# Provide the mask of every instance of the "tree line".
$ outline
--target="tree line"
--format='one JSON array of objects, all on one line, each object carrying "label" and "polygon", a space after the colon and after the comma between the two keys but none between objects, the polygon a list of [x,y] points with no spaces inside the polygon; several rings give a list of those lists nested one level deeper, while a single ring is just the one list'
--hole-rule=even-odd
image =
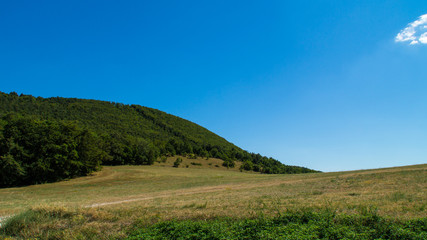
[{"label": "tree line", "polygon": [[56,181],[70,178],[78,176],[83,176],[97,170],[101,167],[101,163],[109,157],[98,145],[99,141],[91,131],[82,128],[71,122],[41,120],[29,117],[24,117],[12,114],[2,117],[0,124],[0,186],[4,187],[25,185]]}]

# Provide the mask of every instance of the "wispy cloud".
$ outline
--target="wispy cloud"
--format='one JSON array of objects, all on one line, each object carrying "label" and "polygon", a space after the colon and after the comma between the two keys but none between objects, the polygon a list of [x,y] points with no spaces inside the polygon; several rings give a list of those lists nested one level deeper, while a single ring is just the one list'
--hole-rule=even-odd
[{"label": "wispy cloud", "polygon": [[425,14],[421,16],[414,22],[408,24],[408,25],[405,29],[401,30],[399,34],[395,37],[395,41],[398,42],[405,42],[409,41],[411,45],[422,44],[427,44],[427,14]]}]

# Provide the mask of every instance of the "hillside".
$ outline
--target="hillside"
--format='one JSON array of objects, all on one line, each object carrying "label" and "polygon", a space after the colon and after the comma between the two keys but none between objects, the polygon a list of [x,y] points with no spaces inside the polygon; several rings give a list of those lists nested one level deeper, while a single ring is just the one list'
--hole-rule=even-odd
[{"label": "hillside", "polygon": [[[243,228],[214,230],[225,219],[224,225],[242,224],[260,218],[260,222],[247,227],[253,233],[259,233],[265,228],[253,229],[253,227],[262,225],[272,217],[279,217],[267,229],[273,233],[289,234],[287,238],[296,239],[341,239],[345,236],[350,239],[424,239],[413,234],[426,236],[427,196],[427,164],[411,166],[344,172],[278,175],[257,174],[219,169],[175,168],[160,166],[108,166],[93,175],[55,183],[15,188],[0,189],[0,217],[12,216],[2,222],[3,226],[0,230],[0,237],[32,238],[47,239],[51,238],[68,239],[124,239],[137,229],[149,228],[145,234],[165,233],[170,234],[178,230],[177,226],[166,221],[173,220],[178,224],[190,225],[186,230],[201,234],[192,224],[202,223],[219,233],[233,232]],[[325,234],[339,234],[335,237],[317,236],[307,237],[288,237],[300,233],[312,234],[321,229],[329,229]],[[367,233],[357,237],[347,235],[351,230],[358,234]],[[181,228],[183,239],[191,234]],[[294,228],[291,233],[277,227],[286,227]],[[159,230],[159,224],[168,228],[163,232]],[[267,239],[260,237],[249,237],[245,239]],[[306,229],[311,224],[321,224],[312,228]],[[281,217],[290,216],[286,223]],[[171,236],[162,239],[179,239]],[[154,239],[145,236],[141,239]],[[400,222],[407,223],[402,227]],[[224,237],[216,239],[229,239]],[[282,223],[286,226],[278,226]]]},{"label": "hillside", "polygon": [[[8,94],[0,92],[0,116],[2,120],[0,124],[0,138],[2,142],[0,146],[0,160],[3,166],[0,170],[0,186],[8,186],[47,182],[51,182],[76,176],[85,175],[98,169],[100,165],[152,165],[158,158],[179,155],[191,157],[216,158],[224,160],[223,164],[227,167],[235,167],[235,161],[241,161],[242,170],[253,171],[264,173],[306,173],[315,171],[302,167],[285,165],[274,159],[245,151],[221,137],[198,125],[189,121],[152,108],[104,101],[57,97],[49,98],[44,98],[12,93]],[[40,170],[44,175],[54,172],[53,177],[46,178],[40,177]],[[7,179],[3,173],[9,173]]]}]

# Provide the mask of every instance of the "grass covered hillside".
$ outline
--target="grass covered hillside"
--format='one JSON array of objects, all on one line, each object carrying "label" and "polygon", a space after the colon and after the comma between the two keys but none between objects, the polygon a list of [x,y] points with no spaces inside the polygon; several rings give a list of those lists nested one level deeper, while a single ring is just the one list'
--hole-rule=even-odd
[{"label": "grass covered hillside", "polygon": [[[427,164],[394,168],[341,172],[279,175],[232,171],[222,168],[199,168],[195,166],[173,168],[169,166],[173,159],[169,159],[164,163],[157,163],[153,166],[107,166],[92,175],[55,183],[0,189],[0,238],[23,239],[127,239],[222,239],[427,239]],[[188,161],[204,163],[205,159],[183,159],[182,166]]]},{"label": "grass covered hillside", "polygon": [[[158,110],[137,105],[127,105],[111,102],[58,97],[50,98],[44,98],[12,93],[8,94],[0,92],[0,167],[0,186],[12,186],[48,182],[84,175],[97,170],[100,165],[152,165],[158,158],[179,155],[186,156],[191,158],[198,157],[223,159],[223,165],[229,168],[236,167],[236,161],[241,162],[240,166],[243,170],[267,173],[306,173],[315,171],[302,167],[285,165],[274,159],[245,151],[206,129],[189,121],[163,112]],[[42,173],[41,176],[33,177],[36,171]]]}]

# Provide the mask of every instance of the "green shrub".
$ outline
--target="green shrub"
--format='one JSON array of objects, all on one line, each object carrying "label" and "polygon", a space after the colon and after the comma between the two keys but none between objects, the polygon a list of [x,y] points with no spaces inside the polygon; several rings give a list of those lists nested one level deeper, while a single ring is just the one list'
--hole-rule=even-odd
[{"label": "green shrub", "polygon": [[173,167],[178,168],[181,163],[182,163],[182,159],[178,157],[175,161],[173,165]]},{"label": "green shrub", "polygon": [[228,168],[232,168],[235,167],[235,162],[231,160],[226,160],[221,164],[224,166]]},{"label": "green shrub", "polygon": [[249,171],[253,170],[254,166],[254,164],[253,163],[249,161],[246,161],[241,165],[240,170],[244,170]]}]

